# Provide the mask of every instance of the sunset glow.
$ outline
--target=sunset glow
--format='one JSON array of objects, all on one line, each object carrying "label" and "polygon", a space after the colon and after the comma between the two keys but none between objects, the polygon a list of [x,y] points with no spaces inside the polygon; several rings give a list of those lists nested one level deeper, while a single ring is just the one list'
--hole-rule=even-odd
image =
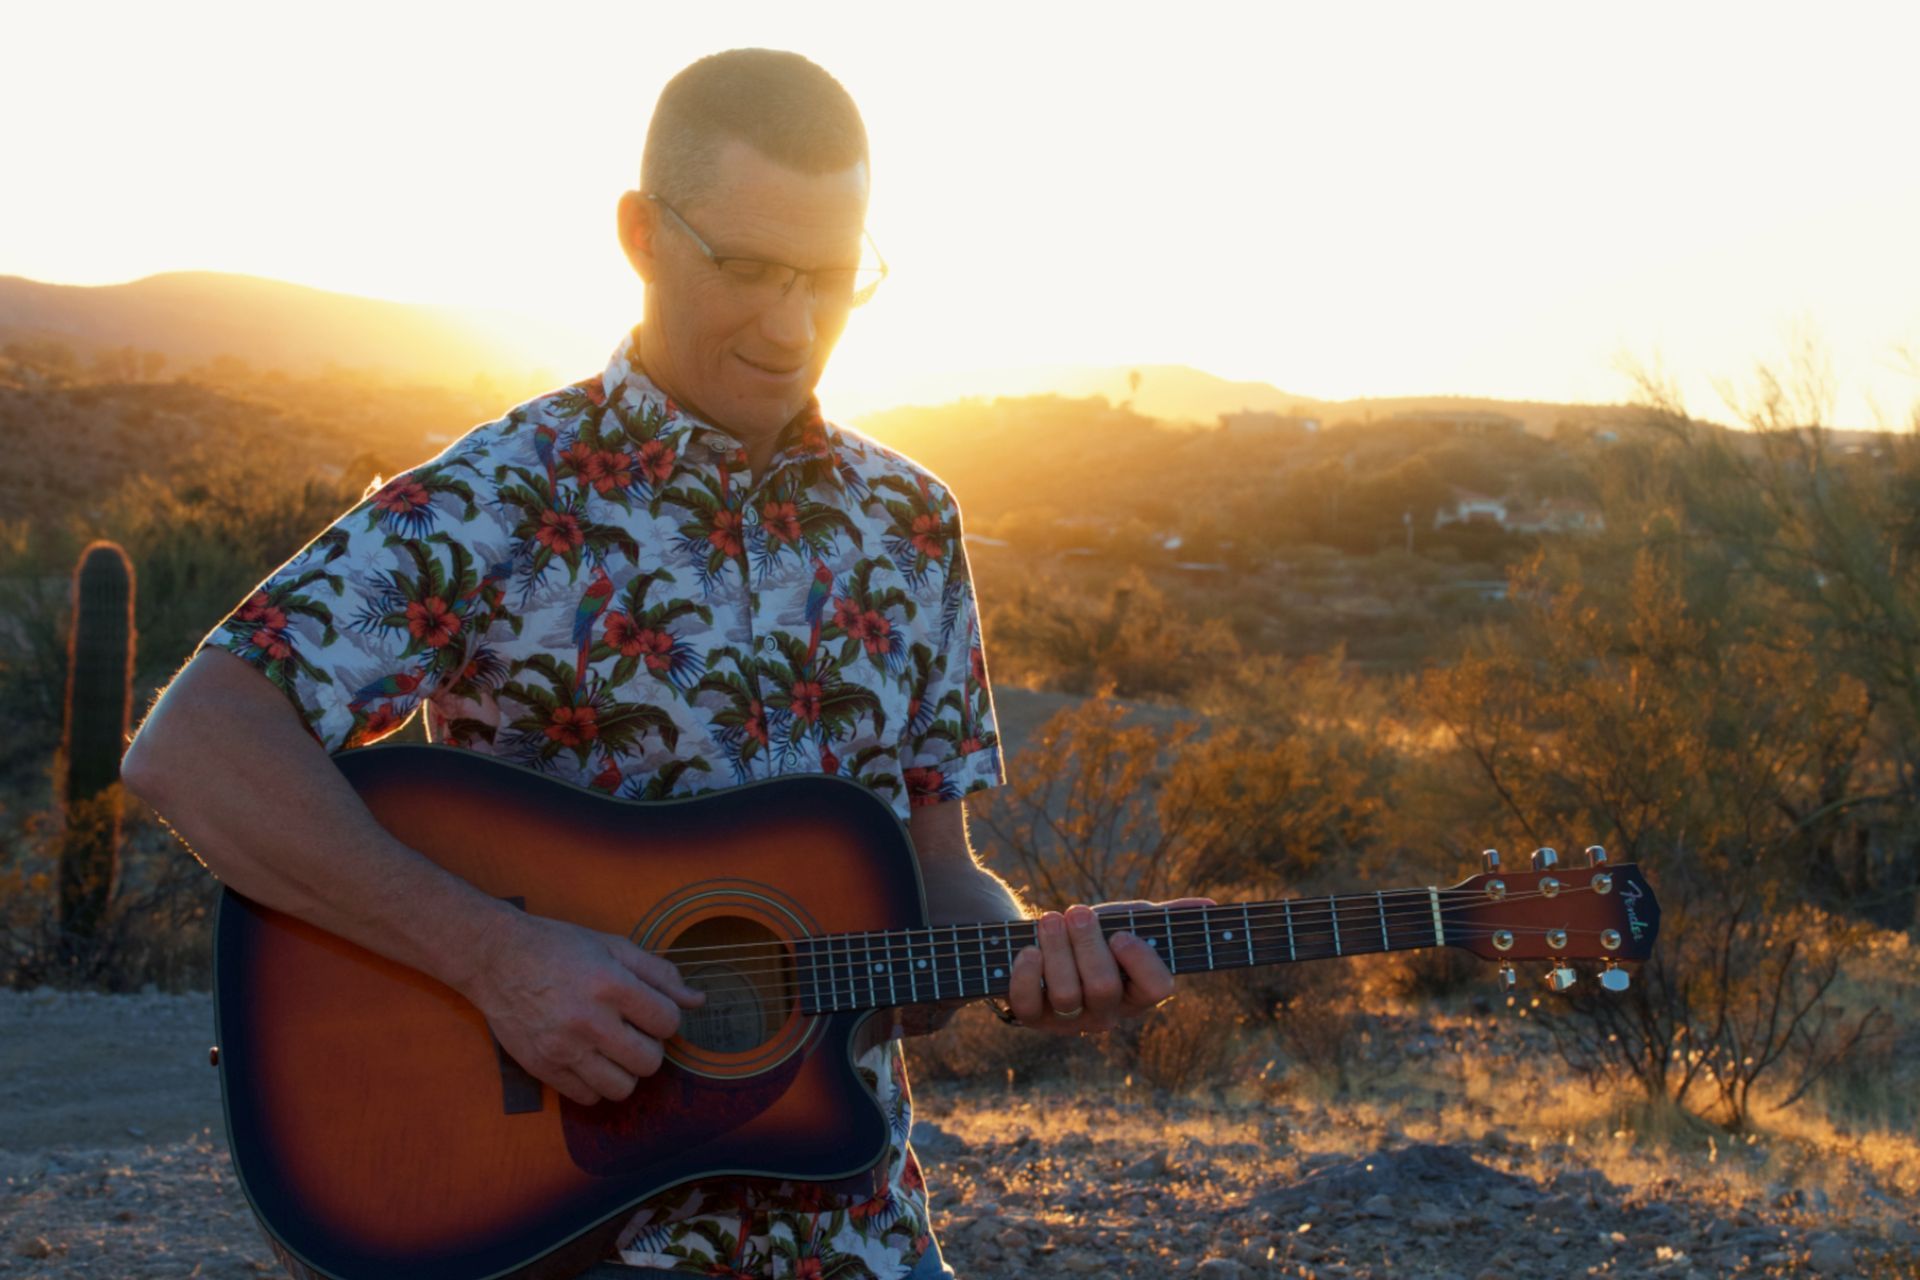
[{"label": "sunset glow", "polygon": [[1603,12],[1539,6],[964,6],[635,6],[118,6],[86,1],[11,14],[0,100],[16,129],[0,223],[0,272],[65,283],[109,283],[180,268],[239,271],[376,297],[503,308],[551,324],[557,336],[528,360],[570,377],[601,367],[640,298],[613,238],[614,201],[636,176],[646,117],[664,79],[701,53],[748,43],[799,49],[843,79],[867,115],[876,170],[870,225],[894,272],[872,307],[856,316],[821,392],[838,414],[986,389],[1032,365],[1180,363],[1321,398],[1432,393],[1611,402],[1631,395],[1616,356],[1661,363],[1698,415],[1733,420],[1713,381],[1748,387],[1756,360],[1782,361],[1795,332],[1813,333],[1831,350],[1839,426],[1905,425],[1920,384],[1920,279],[1920,171],[1912,163],[1911,51],[1920,45],[1920,11],[1911,6],[1616,5]]}]

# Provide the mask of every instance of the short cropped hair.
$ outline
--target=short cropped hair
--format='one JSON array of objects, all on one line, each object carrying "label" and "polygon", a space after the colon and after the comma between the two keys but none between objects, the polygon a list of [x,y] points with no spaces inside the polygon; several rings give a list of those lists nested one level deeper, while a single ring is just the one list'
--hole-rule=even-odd
[{"label": "short cropped hair", "polygon": [[765,157],[800,173],[815,175],[842,171],[868,159],[867,135],[859,111],[843,86],[821,67],[796,52],[745,47],[709,55],[680,70],[662,89],[649,126],[642,157],[641,190],[670,201],[693,201],[713,187],[720,148],[729,138],[744,141]]}]

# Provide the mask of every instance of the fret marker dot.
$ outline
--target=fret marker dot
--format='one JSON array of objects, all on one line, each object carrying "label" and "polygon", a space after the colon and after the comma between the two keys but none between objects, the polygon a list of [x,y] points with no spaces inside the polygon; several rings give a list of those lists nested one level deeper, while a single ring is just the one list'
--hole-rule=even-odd
[{"label": "fret marker dot", "polygon": [[992,972],[996,979],[1004,976],[1004,970],[996,967]]},{"label": "fret marker dot", "polygon": [[1158,940],[1150,938],[1146,940],[1150,948],[1157,948]]},{"label": "fret marker dot", "polygon": [[1223,940],[1230,941],[1234,938],[1233,931],[1227,930],[1223,932]]},{"label": "fret marker dot", "polygon": [[917,961],[917,967],[924,969],[928,967],[928,961],[924,958],[922,958]]},{"label": "fret marker dot", "polygon": [[873,968],[875,972],[885,972],[887,967],[883,964],[875,964]]}]

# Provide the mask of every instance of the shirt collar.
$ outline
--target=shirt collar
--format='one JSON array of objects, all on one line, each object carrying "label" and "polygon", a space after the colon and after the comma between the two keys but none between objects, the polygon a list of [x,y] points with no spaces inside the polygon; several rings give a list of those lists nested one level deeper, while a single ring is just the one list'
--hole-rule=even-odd
[{"label": "shirt collar", "polygon": [[[601,378],[600,389],[607,403],[620,396],[628,407],[643,412],[651,408],[664,414],[665,420],[656,437],[683,457],[692,449],[697,457],[703,451],[712,461],[725,461],[738,469],[745,469],[745,447],[734,434],[685,409],[644,374],[638,354],[640,326],[636,324],[623,336]],[[835,429],[823,418],[816,395],[810,397],[804,412],[783,429],[768,471],[768,477],[790,467],[799,468],[803,485],[822,479],[837,488],[844,488],[834,441]]]}]

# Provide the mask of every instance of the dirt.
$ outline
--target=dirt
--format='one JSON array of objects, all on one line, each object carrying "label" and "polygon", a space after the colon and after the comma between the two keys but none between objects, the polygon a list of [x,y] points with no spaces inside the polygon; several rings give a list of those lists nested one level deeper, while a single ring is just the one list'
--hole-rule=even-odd
[{"label": "dirt", "polygon": [[[1920,1228],[1908,1203],[1863,1216],[1811,1213],[1798,1198],[1730,1207],[1702,1199],[1678,1176],[1621,1186],[1584,1164],[1576,1149],[1546,1150],[1491,1134],[1477,1141],[1415,1141],[1365,1108],[1280,1100],[1243,1103],[1127,1099],[1051,1086],[1028,1090],[919,1084],[916,1141],[926,1163],[941,1244],[961,1277],[1191,1275],[1216,1280],[1268,1277],[1797,1276],[1920,1275]],[[206,1065],[213,1024],[209,998],[0,993],[0,1277],[252,1277],[277,1273],[233,1177],[223,1137],[216,1073]]]}]

